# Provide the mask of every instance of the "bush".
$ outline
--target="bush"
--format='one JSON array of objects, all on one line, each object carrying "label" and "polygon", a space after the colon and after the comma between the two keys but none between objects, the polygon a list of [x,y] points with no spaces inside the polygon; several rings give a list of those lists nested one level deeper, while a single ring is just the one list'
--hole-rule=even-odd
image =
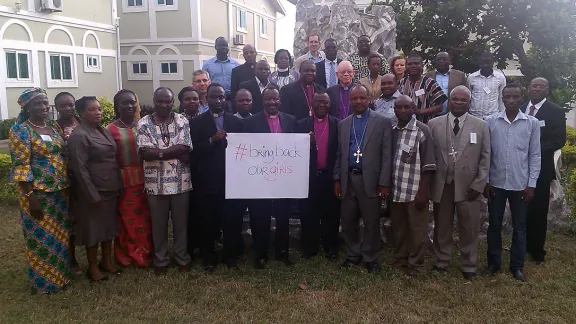
[{"label": "bush", "polygon": [[567,140],[565,146],[561,149],[562,153],[562,164],[564,168],[569,169],[576,167],[576,129],[566,125]]},{"label": "bush", "polygon": [[114,116],[115,116],[113,103],[106,97],[99,97],[98,100],[101,106],[102,110],[102,120],[101,124],[104,128],[105,127],[114,121]]},{"label": "bush", "polygon": [[3,140],[8,139],[10,129],[14,124],[16,120],[15,118],[11,119],[8,119],[0,121],[0,140]]},{"label": "bush", "polygon": [[0,154],[0,202],[4,204],[17,204],[17,188],[15,183],[9,180],[9,176],[12,164],[10,156],[7,154]]}]

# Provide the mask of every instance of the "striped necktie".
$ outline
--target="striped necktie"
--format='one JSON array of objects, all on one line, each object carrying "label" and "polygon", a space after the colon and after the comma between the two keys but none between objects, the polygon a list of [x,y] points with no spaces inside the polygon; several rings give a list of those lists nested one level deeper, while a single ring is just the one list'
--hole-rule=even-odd
[{"label": "striped necktie", "polygon": [[330,62],[329,78],[328,87],[329,87],[333,86],[337,84],[335,62],[331,61],[333,62]]}]

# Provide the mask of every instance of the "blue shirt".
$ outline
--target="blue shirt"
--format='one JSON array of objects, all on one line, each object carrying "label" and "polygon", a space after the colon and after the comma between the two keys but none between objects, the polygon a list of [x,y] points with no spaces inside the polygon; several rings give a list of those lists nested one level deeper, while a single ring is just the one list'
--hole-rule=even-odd
[{"label": "blue shirt", "polygon": [[226,95],[229,95],[231,90],[231,79],[232,69],[240,64],[235,60],[229,57],[224,61],[220,61],[216,56],[206,61],[203,65],[203,69],[209,73],[210,78],[213,83],[218,83],[222,84],[225,90]]},{"label": "blue shirt", "polygon": [[[336,75],[336,73],[338,69],[337,59],[336,58],[333,62],[327,59],[324,60],[325,70],[325,74],[327,85],[326,89],[327,88],[328,88],[337,84],[338,84],[338,79]],[[334,75],[332,76],[330,72],[331,72],[331,68],[332,64],[334,67]]]},{"label": "blue shirt", "polygon": [[349,167],[361,169],[362,167],[362,157],[359,158],[359,163],[357,163],[357,156],[354,155],[357,154],[359,148],[362,155],[362,144],[366,130],[367,123],[370,111],[368,108],[365,112],[360,115],[353,114],[349,117],[352,118],[352,126],[350,134],[349,163]]},{"label": "blue shirt", "polygon": [[[450,72],[449,72],[445,74],[440,73],[442,72],[436,71],[436,80],[439,85],[447,96],[450,97],[450,95],[448,91],[449,89],[449,80]],[[437,116],[444,115],[448,113],[448,101],[450,100],[446,100],[443,105],[443,109],[439,114],[438,112]]]},{"label": "blue shirt", "polygon": [[308,59],[313,61],[314,63],[318,63],[324,60],[324,59],[321,54],[319,50],[318,52],[318,57],[316,58],[315,59],[309,51],[308,54]]},{"label": "blue shirt", "polygon": [[505,111],[488,116],[486,119],[490,131],[491,145],[491,157],[488,183],[495,187],[506,190],[521,191],[528,187],[535,188],[540,171],[541,165],[540,125],[538,120],[534,117],[526,115],[520,111],[514,120],[510,122],[507,117]]},{"label": "blue shirt", "polygon": [[199,106],[199,113],[203,113],[209,110],[209,107],[207,103],[205,104],[200,101]]}]

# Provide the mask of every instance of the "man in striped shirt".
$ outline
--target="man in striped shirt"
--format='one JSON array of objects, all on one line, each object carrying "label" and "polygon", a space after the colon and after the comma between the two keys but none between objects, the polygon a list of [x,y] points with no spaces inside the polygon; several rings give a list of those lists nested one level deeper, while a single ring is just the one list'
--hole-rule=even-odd
[{"label": "man in striped shirt", "polygon": [[415,113],[418,120],[424,123],[442,111],[443,105],[448,98],[438,83],[432,78],[422,75],[423,67],[423,59],[419,54],[413,53],[408,56],[406,65],[408,76],[400,81],[400,92],[404,95],[406,95],[412,99],[416,105]]},{"label": "man in striped shirt", "polygon": [[488,52],[482,52],[479,56],[479,62],[480,70],[469,75],[465,85],[471,90],[472,96],[469,113],[474,116],[479,118],[484,119],[491,115],[505,110],[502,98],[502,91],[506,84],[506,79],[503,73],[493,69],[494,63],[494,59],[492,53]]}]

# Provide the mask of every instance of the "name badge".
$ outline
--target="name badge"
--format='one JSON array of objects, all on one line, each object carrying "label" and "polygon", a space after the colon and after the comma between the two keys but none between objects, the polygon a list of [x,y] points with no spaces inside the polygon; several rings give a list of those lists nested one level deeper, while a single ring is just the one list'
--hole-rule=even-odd
[{"label": "name badge", "polygon": [[416,91],[415,94],[417,96],[421,96],[425,94],[425,90],[424,89],[420,89]]},{"label": "name badge", "polygon": [[539,123],[540,127],[545,127],[546,126],[545,121],[546,120],[539,120]]},{"label": "name badge", "polygon": [[490,94],[491,92],[491,91],[488,87],[484,87],[483,89],[486,94]]},{"label": "name badge", "polygon": [[410,153],[411,151],[411,147],[405,144],[401,144],[400,147],[401,150],[407,153]]},{"label": "name badge", "polygon": [[52,139],[50,135],[40,135],[43,141],[50,142],[52,141]]},{"label": "name badge", "polygon": [[472,144],[476,144],[477,142],[477,134],[475,133],[470,133],[470,143]]}]

